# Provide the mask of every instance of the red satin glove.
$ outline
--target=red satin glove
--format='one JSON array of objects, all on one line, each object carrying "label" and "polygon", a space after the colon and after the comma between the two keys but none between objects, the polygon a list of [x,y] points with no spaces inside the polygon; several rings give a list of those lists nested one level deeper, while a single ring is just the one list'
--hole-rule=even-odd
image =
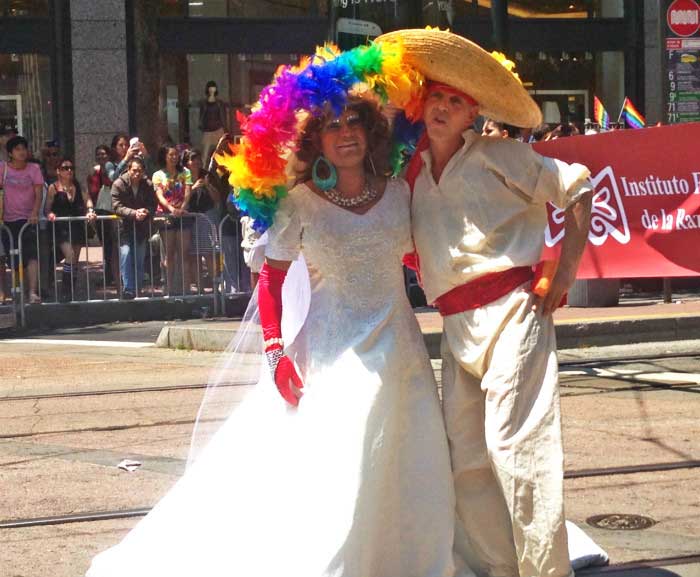
[{"label": "red satin glove", "polygon": [[265,263],[260,272],[258,283],[258,302],[263,336],[266,343],[265,352],[274,381],[282,397],[291,405],[297,407],[303,385],[291,359],[284,354],[281,336],[282,300],[282,288],[287,272],[283,270],[272,267]]}]

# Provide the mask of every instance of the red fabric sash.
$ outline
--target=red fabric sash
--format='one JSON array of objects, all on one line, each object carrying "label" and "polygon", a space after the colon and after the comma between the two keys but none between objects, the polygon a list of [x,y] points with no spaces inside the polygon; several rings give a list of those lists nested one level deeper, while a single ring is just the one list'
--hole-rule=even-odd
[{"label": "red fabric sash", "polygon": [[506,295],[519,286],[533,279],[533,271],[531,267],[526,266],[512,268],[504,271],[486,274],[451,290],[436,299],[435,304],[442,316],[447,316],[470,310],[474,310],[492,302]]}]

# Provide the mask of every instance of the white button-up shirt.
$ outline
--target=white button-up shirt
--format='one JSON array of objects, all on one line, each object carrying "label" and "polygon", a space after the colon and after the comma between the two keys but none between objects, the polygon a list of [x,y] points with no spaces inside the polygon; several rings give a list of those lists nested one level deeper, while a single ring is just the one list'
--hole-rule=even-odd
[{"label": "white button-up shirt", "polygon": [[428,302],[432,303],[441,295],[484,274],[537,263],[540,259],[547,217],[546,201],[565,209],[592,188],[587,167],[579,164],[569,164],[539,155],[528,145],[513,140],[479,136],[472,129],[463,132],[464,144],[448,162],[437,184],[432,175],[430,150],[421,153],[424,165],[415,183],[412,204],[413,236],[419,256],[424,289]]}]

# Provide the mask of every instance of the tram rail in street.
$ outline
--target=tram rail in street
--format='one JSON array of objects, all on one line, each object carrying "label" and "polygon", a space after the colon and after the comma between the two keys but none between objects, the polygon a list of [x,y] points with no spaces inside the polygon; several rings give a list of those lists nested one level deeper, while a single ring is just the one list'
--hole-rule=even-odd
[{"label": "tram rail in street", "polygon": [[624,466],[587,469],[565,471],[564,476],[565,479],[571,479],[634,474],[675,470],[700,468],[700,460],[685,460],[687,461],[666,462]]},{"label": "tram rail in street", "polygon": [[[21,395],[0,397],[0,402],[23,401],[33,401],[37,400],[116,395],[136,393],[165,392],[184,390],[192,390],[203,389],[207,387],[206,382],[188,385],[166,385],[154,387],[141,387],[84,391],[77,391],[61,393],[50,393],[30,395]],[[631,362],[651,362],[671,358],[692,358],[698,355],[686,353],[680,354],[629,357],[618,359],[601,359],[565,361],[559,363],[559,367],[566,367],[568,371],[575,367],[589,368],[590,366],[620,364]],[[600,388],[600,392],[619,392],[623,390],[636,390],[641,387],[673,388],[693,385],[693,383],[681,384],[655,383],[648,379],[637,379],[632,375],[622,375],[618,377],[606,376],[605,379],[616,379],[630,384],[634,383],[640,385],[626,389],[606,389]],[[248,386],[256,385],[252,380],[248,382],[232,383],[217,386],[223,387]],[[600,378],[593,375],[581,375],[582,378],[593,379]],[[562,388],[575,388],[571,385],[562,384]],[[591,387],[580,387],[590,389]]]},{"label": "tram rail in street", "polygon": [[[194,424],[197,419],[182,419],[178,420],[158,421],[148,423],[137,423],[125,425],[111,425],[103,427],[91,427],[80,429],[70,429],[52,430],[22,433],[14,433],[6,435],[0,435],[0,441],[45,436],[43,435],[66,434],[95,433],[106,432],[111,432],[163,426],[172,426]],[[198,423],[204,423],[219,422],[225,420],[224,419],[199,419]]]},{"label": "tram rail in street", "polygon": [[0,522],[0,529],[14,529],[35,527],[73,523],[90,522],[131,518],[136,517],[145,516],[153,508],[149,507],[148,508],[126,509],[113,511],[87,512],[64,515],[60,515],[45,517],[21,519],[4,521]]},{"label": "tram rail in street", "polygon": [[[60,393],[51,393],[31,395],[21,395],[0,397],[0,402],[19,401],[30,401],[50,399],[57,399],[77,397],[86,397],[129,394],[134,393],[169,392],[183,390],[190,390],[205,389],[208,385],[204,383],[188,385],[180,385],[149,387],[139,387],[116,389],[110,389],[90,391],[79,391]],[[247,382],[223,384],[217,385],[217,387],[227,387],[250,386],[256,384],[252,382]]]},{"label": "tram rail in street", "polygon": [[599,567],[589,567],[576,572],[577,577],[585,577],[588,575],[593,575],[604,574],[612,572],[630,571],[679,565],[694,565],[700,563],[700,554],[689,554],[689,555],[662,557],[650,559],[643,559]]},{"label": "tram rail in street", "polygon": [[582,367],[592,365],[621,364],[637,362],[661,360],[680,358],[695,358],[700,357],[697,353],[685,352],[680,352],[676,353],[671,352],[667,353],[662,353],[651,355],[642,355],[598,358],[588,359],[575,359],[563,361],[559,361],[559,366],[568,368],[578,366]]},{"label": "tram rail in street", "polygon": [[[23,529],[77,523],[87,523],[103,521],[136,518],[146,516],[152,508],[145,507],[143,508],[127,509],[111,511],[87,512],[57,516],[0,521],[0,529]],[[671,566],[700,564],[700,553],[686,555],[634,560],[600,567],[590,567],[576,572],[579,577],[625,571],[630,571]]]}]

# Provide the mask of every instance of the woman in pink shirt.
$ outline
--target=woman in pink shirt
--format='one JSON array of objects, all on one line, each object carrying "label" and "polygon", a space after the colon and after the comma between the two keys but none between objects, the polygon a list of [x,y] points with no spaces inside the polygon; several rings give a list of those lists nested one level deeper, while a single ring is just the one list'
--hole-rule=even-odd
[{"label": "woman in pink shirt", "polygon": [[[26,223],[33,225],[37,223],[44,181],[39,165],[28,161],[29,153],[27,140],[21,136],[15,136],[8,141],[6,145],[9,161],[0,165],[0,187],[4,188],[4,222],[11,232],[15,247],[19,247],[20,232]],[[41,302],[38,292],[38,272],[36,232],[34,226],[28,226],[22,234],[22,255],[29,287],[29,302],[33,304]],[[4,234],[5,252],[9,254],[9,238]],[[16,256],[15,267],[19,267],[19,260]]]}]

